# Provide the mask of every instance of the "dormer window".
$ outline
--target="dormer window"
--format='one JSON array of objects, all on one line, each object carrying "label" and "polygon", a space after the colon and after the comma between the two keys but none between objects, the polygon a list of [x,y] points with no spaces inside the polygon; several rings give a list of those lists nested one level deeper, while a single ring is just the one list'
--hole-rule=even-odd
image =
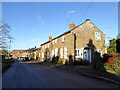
[{"label": "dormer window", "polygon": [[101,39],[101,37],[100,32],[95,32],[95,39],[96,41],[100,41]]},{"label": "dormer window", "polygon": [[65,40],[65,36],[66,35],[62,36],[62,42],[66,41]]}]

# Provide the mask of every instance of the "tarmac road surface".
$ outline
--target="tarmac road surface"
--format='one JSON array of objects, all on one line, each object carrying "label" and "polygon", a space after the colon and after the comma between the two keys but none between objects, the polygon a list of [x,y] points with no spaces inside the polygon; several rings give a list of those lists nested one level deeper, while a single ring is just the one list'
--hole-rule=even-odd
[{"label": "tarmac road surface", "polygon": [[3,74],[2,79],[2,88],[118,88],[118,85],[113,83],[111,83],[97,79],[96,79],[89,77],[79,75],[72,73],[59,70],[58,70],[54,68],[39,64],[34,64],[22,63],[17,60],[15,60],[15,63]]}]

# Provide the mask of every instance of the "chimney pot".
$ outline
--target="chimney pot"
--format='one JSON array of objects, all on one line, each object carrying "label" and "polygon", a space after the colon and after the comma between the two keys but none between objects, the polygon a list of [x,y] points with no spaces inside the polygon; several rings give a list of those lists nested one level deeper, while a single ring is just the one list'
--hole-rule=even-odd
[{"label": "chimney pot", "polygon": [[49,41],[53,40],[52,39],[52,36],[49,36]]},{"label": "chimney pot", "polygon": [[72,21],[72,24],[69,24],[69,29],[71,29],[75,27],[75,25]]},{"label": "chimney pot", "polygon": [[86,21],[90,21],[90,19],[86,19]]}]

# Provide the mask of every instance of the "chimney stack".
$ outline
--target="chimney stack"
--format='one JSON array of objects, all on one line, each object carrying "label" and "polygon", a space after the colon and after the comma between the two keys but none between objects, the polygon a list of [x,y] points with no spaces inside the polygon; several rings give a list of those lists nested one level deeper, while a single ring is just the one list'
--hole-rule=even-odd
[{"label": "chimney stack", "polygon": [[53,40],[52,39],[52,36],[49,36],[49,41]]},{"label": "chimney stack", "polygon": [[86,21],[90,21],[90,19],[86,19]]},{"label": "chimney stack", "polygon": [[71,24],[69,24],[69,29],[71,29],[75,27],[75,24],[73,23]]}]

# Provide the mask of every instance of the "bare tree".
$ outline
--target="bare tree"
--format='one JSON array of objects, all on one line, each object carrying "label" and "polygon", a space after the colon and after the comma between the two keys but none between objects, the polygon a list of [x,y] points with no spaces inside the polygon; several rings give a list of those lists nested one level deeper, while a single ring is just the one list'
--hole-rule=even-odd
[{"label": "bare tree", "polygon": [[12,37],[10,34],[10,30],[11,26],[7,24],[4,22],[3,23],[0,19],[0,50],[4,50],[8,48],[9,46],[9,53],[10,51],[10,44],[13,38]]}]

